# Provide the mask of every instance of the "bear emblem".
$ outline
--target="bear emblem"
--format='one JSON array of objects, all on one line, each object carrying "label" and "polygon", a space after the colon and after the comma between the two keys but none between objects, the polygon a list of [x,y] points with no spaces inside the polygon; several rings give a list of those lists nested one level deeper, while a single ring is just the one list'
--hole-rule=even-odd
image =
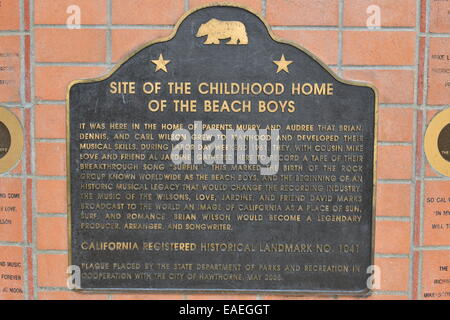
[{"label": "bear emblem", "polygon": [[244,45],[248,44],[248,39],[246,30],[245,26],[242,22],[236,21],[222,21],[214,18],[201,25],[197,33],[196,37],[208,36],[204,43],[208,45],[211,44],[220,44],[220,40],[231,38],[226,44],[235,45],[239,44]]}]

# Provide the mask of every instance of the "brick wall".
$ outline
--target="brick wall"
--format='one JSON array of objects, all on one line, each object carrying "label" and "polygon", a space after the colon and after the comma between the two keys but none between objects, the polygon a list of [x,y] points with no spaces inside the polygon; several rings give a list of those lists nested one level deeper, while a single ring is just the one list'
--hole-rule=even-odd
[{"label": "brick wall", "polygon": [[[449,74],[437,72],[438,68],[450,68],[450,0],[235,0],[263,15],[278,36],[297,42],[310,50],[344,78],[371,82],[378,87],[380,95],[378,172],[375,261],[382,271],[381,286],[370,299],[412,299],[439,298],[439,293],[450,292],[450,282],[438,283],[435,279],[450,279],[450,270],[443,267],[450,264],[450,228],[433,229],[432,224],[450,224],[450,216],[437,216],[436,211],[448,210],[448,204],[426,201],[450,196],[450,178],[440,175],[431,168],[424,155],[422,141],[427,124],[435,114],[450,104]],[[11,80],[8,85],[0,85],[0,104],[11,109],[22,121],[25,132],[25,149],[19,164],[9,172],[0,175],[0,194],[19,193],[21,198],[1,199],[0,218],[8,218],[10,224],[0,224],[0,299],[226,299],[230,298],[243,299],[315,299],[319,297],[253,295],[167,294],[128,295],[122,294],[97,294],[83,295],[71,292],[66,287],[67,243],[65,139],[65,95],[68,84],[75,79],[98,77],[106,72],[135,48],[154,39],[170,34],[175,23],[185,11],[211,1],[195,0],[0,0],[0,52],[15,53],[7,57],[0,57],[0,65],[12,66],[15,71],[0,71],[0,79]],[[71,13],[68,9],[72,4],[81,8],[81,29],[68,29],[66,23]],[[376,8],[380,10],[381,26],[369,29],[366,23]],[[352,298],[330,296],[325,299],[343,299]],[[6,207],[14,208],[13,212],[5,212]],[[438,55],[447,55],[445,59],[439,59]]]}]

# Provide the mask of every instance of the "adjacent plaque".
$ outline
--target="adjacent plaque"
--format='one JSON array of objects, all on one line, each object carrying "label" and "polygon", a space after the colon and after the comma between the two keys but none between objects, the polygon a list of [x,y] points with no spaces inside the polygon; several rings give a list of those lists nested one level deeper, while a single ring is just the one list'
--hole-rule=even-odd
[{"label": "adjacent plaque", "polygon": [[450,177],[450,109],[445,109],[434,116],[430,122],[425,133],[424,148],[428,161],[435,170],[444,175]]},{"label": "adjacent plaque", "polygon": [[309,52],[293,43],[276,39],[259,16],[241,7],[220,5],[201,8],[190,12],[180,20],[173,35],[147,45],[130,56],[104,78],[73,82],[68,91],[68,173],[72,278],[74,288],[84,290],[203,291],[356,294],[365,294],[369,291],[373,250],[374,163],[377,95],[371,86],[341,79]]},{"label": "adjacent plaque", "polygon": [[23,129],[19,120],[11,111],[4,107],[0,107],[0,174],[8,171],[14,167],[18,162],[22,154],[23,148]]}]

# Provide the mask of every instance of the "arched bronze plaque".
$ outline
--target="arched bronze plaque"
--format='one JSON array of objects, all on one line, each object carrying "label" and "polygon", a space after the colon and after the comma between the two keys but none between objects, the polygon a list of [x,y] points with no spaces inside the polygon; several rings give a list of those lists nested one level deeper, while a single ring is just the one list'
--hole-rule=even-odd
[{"label": "arched bronze plaque", "polygon": [[[258,15],[238,6],[218,5],[189,11],[177,24],[173,35],[146,45],[126,59],[109,74],[99,79],[75,81],[68,90],[68,171],[71,261],[74,287],[82,290],[205,291],[352,294],[368,294],[373,260],[373,236],[377,94],[372,86],[341,79],[309,52],[295,44],[275,38],[266,24]],[[246,153],[239,161],[234,158],[234,150]],[[240,145],[233,140],[243,136],[244,145]],[[219,158],[227,151],[232,152],[231,157]],[[172,152],[186,141],[175,156]]]}]

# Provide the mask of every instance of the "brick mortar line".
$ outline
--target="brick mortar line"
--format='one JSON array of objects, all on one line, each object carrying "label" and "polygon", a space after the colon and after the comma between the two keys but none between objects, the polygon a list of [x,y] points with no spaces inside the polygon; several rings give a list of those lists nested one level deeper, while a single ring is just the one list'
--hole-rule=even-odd
[{"label": "brick mortar line", "polygon": [[15,36],[20,36],[29,35],[29,32],[27,31],[12,31],[0,30],[0,36],[10,36],[8,35]]},{"label": "brick mortar line", "polygon": [[15,102],[0,102],[0,103],[2,107],[11,108],[19,108],[17,107],[21,108],[20,107],[19,105],[22,103],[19,101]]},{"label": "brick mortar line", "polygon": [[448,105],[427,105],[425,110],[424,111],[441,110],[448,109]]},{"label": "brick mortar line", "polygon": [[[24,178],[43,180],[66,180],[66,176],[48,176],[30,175],[25,175]],[[19,174],[14,175],[12,174],[6,174],[3,176],[0,177],[3,178],[17,178],[17,179],[21,178],[21,175]]]},{"label": "brick mortar line", "polygon": [[442,176],[438,177],[426,177],[421,180],[425,181],[450,181],[450,177]]},{"label": "brick mortar line", "polygon": [[450,33],[433,33],[427,32],[429,33],[420,33],[420,36],[425,36],[431,38],[446,38],[450,37]]},{"label": "brick mortar line", "polygon": [[34,104],[35,105],[47,104],[48,105],[61,105],[61,104],[65,106],[66,105],[66,101],[64,100],[36,100]]},{"label": "brick mortar line", "polygon": [[[74,292],[66,287],[55,287],[39,286],[38,285],[37,290],[44,292]],[[93,292],[90,294],[106,295],[103,293],[98,293]]]},{"label": "brick mortar line", "polygon": [[266,18],[267,14],[267,0],[261,0],[261,13],[264,18]]},{"label": "brick mortar line", "polygon": [[408,179],[377,179],[377,183],[386,184],[408,184],[412,183],[412,181]]},{"label": "brick mortar line", "polygon": [[[106,62],[55,62],[49,62],[42,61],[38,62],[35,62],[35,66],[39,67],[44,66],[66,66],[85,67],[110,67],[112,63]],[[108,59],[107,55],[105,58]]]},{"label": "brick mortar line", "polygon": [[0,241],[0,246],[9,246],[20,247],[22,248],[26,246],[23,241]]},{"label": "brick mortar line", "polygon": [[391,221],[406,222],[410,222],[412,221],[410,217],[398,216],[388,216],[382,215],[384,216],[376,216],[376,221]]},{"label": "brick mortar line", "polygon": [[375,292],[374,290],[374,294],[383,295],[399,295],[406,296],[408,295],[408,291],[396,291],[380,290],[376,290]]},{"label": "brick mortar line", "polygon": [[33,30],[38,29],[60,29],[70,31],[74,31],[94,29],[106,30],[109,29],[113,30],[122,29],[150,30],[163,29],[172,29],[176,26],[171,24],[165,25],[151,25],[147,24],[137,25],[128,25],[124,24],[122,25],[112,24],[109,26],[108,24],[90,25],[80,25],[80,29],[67,29],[67,26],[64,24],[33,24]]},{"label": "brick mortar line", "polygon": [[450,177],[446,177],[442,175],[441,176],[435,177],[431,177],[423,178],[419,176],[416,176],[416,179],[422,182],[430,181],[439,182],[443,182],[450,181]]},{"label": "brick mortar line", "polygon": [[63,217],[67,218],[68,217],[67,213],[57,212],[37,212],[37,217]]},{"label": "brick mortar line", "polygon": [[419,0],[415,2],[416,10],[416,23],[415,30],[416,34],[415,55],[416,65],[415,63],[414,82],[414,100],[415,106],[413,116],[413,139],[412,162],[412,182],[410,186],[410,218],[411,222],[410,227],[410,244],[409,248],[410,258],[409,262],[408,299],[414,299],[413,294],[416,289],[414,286],[415,270],[414,265],[415,261],[414,256],[415,227],[417,222],[415,221],[416,203],[416,182],[417,184],[416,173],[417,137],[417,113],[419,109],[417,105],[417,101],[419,88],[419,78],[420,50],[420,36],[419,36],[421,24],[421,1]]},{"label": "brick mortar line", "polygon": [[375,253],[375,258],[400,258],[409,259],[411,256],[408,254],[404,254],[386,253]]},{"label": "brick mortar line", "polygon": [[450,250],[450,246],[448,245],[424,245],[420,246],[416,246],[414,247],[416,251],[443,251]]},{"label": "brick mortar line", "polygon": [[[26,246],[29,240],[28,238],[27,225],[28,221],[27,212],[27,180],[25,177],[27,164],[26,161],[26,145],[24,144],[25,152],[22,152],[21,159],[21,176],[22,194],[21,198],[22,210],[21,214],[22,218],[21,224],[22,234],[22,256],[23,276],[22,281],[23,295],[23,299],[29,299],[29,294],[30,292],[28,284],[29,275],[28,256],[28,251]],[[25,112],[23,105],[26,100],[25,97],[25,77],[26,73],[25,58],[25,37],[29,32],[25,33],[25,25],[24,0],[20,0],[19,3],[20,37],[20,98],[21,102],[20,106],[22,119],[22,125],[24,128],[25,139],[27,139],[26,132],[26,121]]]},{"label": "brick mortar line", "polygon": [[61,255],[65,255],[69,253],[69,250],[67,249],[36,249],[36,253],[39,254],[46,254]]},{"label": "brick mortar line", "polygon": [[37,207],[36,194],[37,191],[35,174],[36,170],[36,157],[34,137],[35,127],[35,86],[35,76],[34,72],[35,66],[35,44],[34,11],[35,1],[29,0],[29,7],[30,29],[30,55],[29,59],[30,63],[30,99],[33,106],[30,111],[30,154],[29,158],[31,162],[31,175],[32,173],[31,182],[31,189],[32,195],[31,199],[32,203],[31,208],[31,222],[32,242],[32,250],[33,280],[34,294],[33,299],[38,300],[38,268],[36,252],[37,235],[36,218]]},{"label": "brick mortar line", "polygon": [[[420,197],[419,208],[415,208],[419,211],[419,246],[422,246],[424,237],[423,225],[424,221],[424,189],[425,167],[426,163],[423,148],[424,141],[423,140],[426,124],[426,115],[425,108],[428,98],[428,70],[429,40],[428,36],[429,32],[430,4],[430,0],[426,0],[425,7],[425,42],[423,55],[424,59],[423,64],[423,80],[421,108],[422,110],[422,124],[421,133],[422,139],[421,151],[421,164]],[[419,254],[417,285],[417,299],[422,300],[422,267],[423,260],[421,250],[417,253]]]}]

